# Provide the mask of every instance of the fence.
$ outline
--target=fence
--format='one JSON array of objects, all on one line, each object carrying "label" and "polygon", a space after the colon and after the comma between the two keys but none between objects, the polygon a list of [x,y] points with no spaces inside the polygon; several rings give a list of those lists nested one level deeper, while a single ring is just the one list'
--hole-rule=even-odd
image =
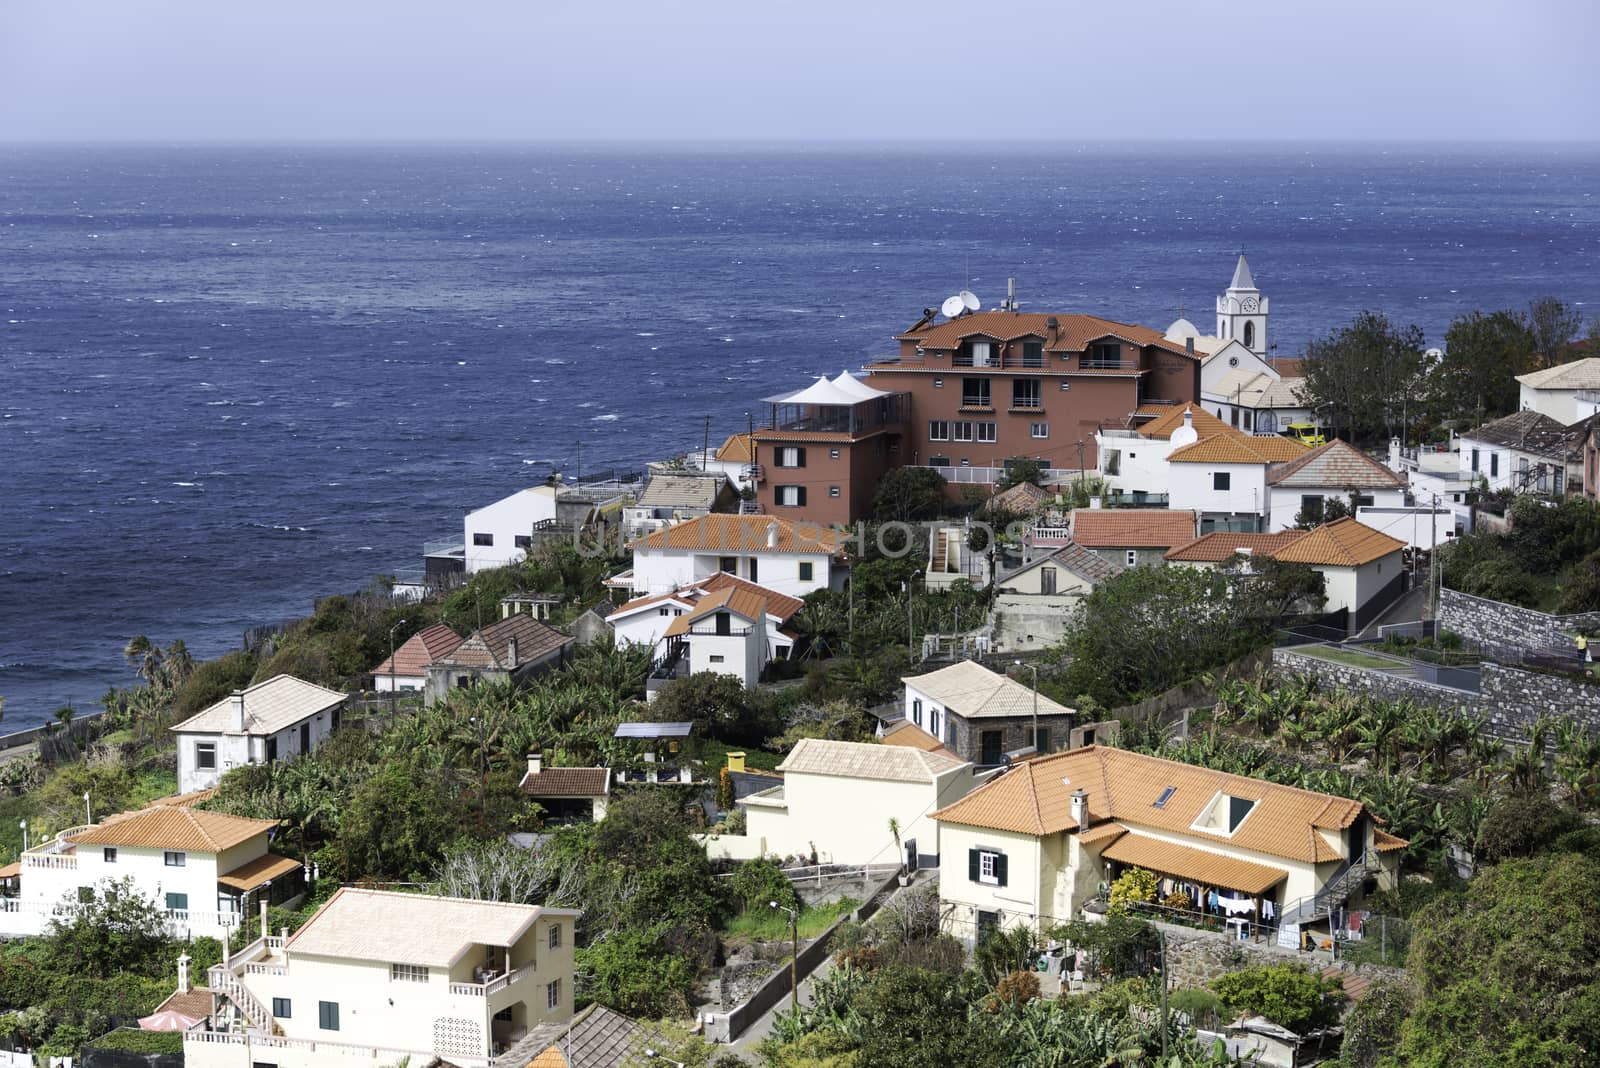
[{"label": "fence", "polygon": [[790,994],[791,982],[803,982],[828,955],[831,939],[843,924],[864,922],[878,911],[896,880],[892,876],[877,887],[861,906],[848,915],[837,920],[801,950],[795,959],[795,971],[785,968],[776,971],[744,1002],[726,1013],[709,1014],[705,1020],[705,1034],[709,1041],[731,1043]]}]

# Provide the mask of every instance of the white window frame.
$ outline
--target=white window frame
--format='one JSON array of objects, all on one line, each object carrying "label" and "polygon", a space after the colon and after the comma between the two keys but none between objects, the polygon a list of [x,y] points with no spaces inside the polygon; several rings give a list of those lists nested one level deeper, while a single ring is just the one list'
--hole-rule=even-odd
[{"label": "white window frame", "polygon": [[981,421],[976,424],[977,435],[976,440],[981,443],[993,443],[997,441],[997,423],[988,421]]},{"label": "white window frame", "polygon": [[973,442],[973,422],[969,420],[957,420],[952,423],[952,440],[960,442]]},{"label": "white window frame", "polygon": [[929,710],[929,733],[938,740],[943,741],[942,732],[942,710],[937,706],[931,706]]},{"label": "white window frame", "polygon": [[1030,425],[1030,436],[1035,439],[1048,439],[1049,435],[1049,426],[1048,422],[1032,422]]},{"label": "white window frame", "polygon": [[998,875],[996,871],[996,863],[999,853],[991,851],[979,850],[979,873],[978,882],[985,885],[996,886],[1000,885]]},{"label": "white window frame", "polygon": [[950,420],[929,420],[929,441],[950,441]]},{"label": "white window frame", "polygon": [[550,928],[548,939],[548,949],[556,949],[561,947],[562,943],[561,925],[558,923],[553,923]]},{"label": "white window frame", "polygon": [[558,1007],[560,1003],[560,991],[561,981],[559,977],[547,983],[547,1009],[554,1009]]},{"label": "white window frame", "polygon": [[1126,567],[1137,567],[1137,550],[1130,549],[1126,551]]},{"label": "white window frame", "polygon": [[390,978],[392,982],[415,982],[427,983],[429,978],[428,967],[419,965],[392,962]]},{"label": "white window frame", "polygon": [[218,766],[218,747],[215,741],[195,743],[195,761],[197,770],[216,770]]},{"label": "white window frame", "polygon": [[841,488],[836,485],[829,487],[829,496],[832,498],[839,498],[841,495]]}]

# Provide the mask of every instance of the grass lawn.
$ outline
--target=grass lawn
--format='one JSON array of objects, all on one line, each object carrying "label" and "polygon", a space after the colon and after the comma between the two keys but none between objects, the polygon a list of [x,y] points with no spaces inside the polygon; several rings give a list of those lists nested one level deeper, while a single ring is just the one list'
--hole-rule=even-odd
[{"label": "grass lawn", "polygon": [[717,773],[726,763],[726,754],[731,751],[741,751],[746,753],[746,765],[748,769],[771,771],[784,759],[783,755],[766,751],[754,747],[730,745],[717,741],[708,739],[699,743],[699,757],[703,762],[710,777],[715,778]]},{"label": "grass lawn", "polygon": [[1404,666],[1401,662],[1385,657],[1339,648],[1323,646],[1303,646],[1292,650],[1316,658],[1360,668],[1394,671]]},{"label": "grass lawn", "polygon": [[[732,918],[726,925],[723,932],[725,936],[746,938],[756,941],[775,941],[790,937],[790,923],[788,914],[776,909],[767,908],[751,910]],[[854,910],[861,903],[856,899],[845,897],[835,902],[813,907],[807,906],[800,912],[798,928],[801,939],[808,940],[820,934],[840,917]]]}]

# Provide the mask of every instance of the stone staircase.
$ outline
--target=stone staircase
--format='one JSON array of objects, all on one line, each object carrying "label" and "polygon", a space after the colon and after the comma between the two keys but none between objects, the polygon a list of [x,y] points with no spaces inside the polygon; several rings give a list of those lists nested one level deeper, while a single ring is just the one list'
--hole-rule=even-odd
[{"label": "stone staircase", "polygon": [[225,997],[234,1004],[250,1023],[264,1034],[271,1036],[282,1034],[270,1012],[244,985],[228,968],[217,964],[208,970],[208,982],[213,993]]}]

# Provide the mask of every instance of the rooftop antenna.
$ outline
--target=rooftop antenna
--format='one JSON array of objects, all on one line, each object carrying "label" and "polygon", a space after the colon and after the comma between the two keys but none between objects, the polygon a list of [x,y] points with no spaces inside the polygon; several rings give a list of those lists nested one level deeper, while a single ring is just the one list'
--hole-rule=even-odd
[{"label": "rooftop antenna", "polygon": [[952,299],[959,299],[966,310],[970,312],[975,312],[981,309],[981,302],[977,296],[969,290],[963,290],[958,297]]},{"label": "rooftop antenna", "polygon": [[968,307],[962,294],[948,297],[941,306],[942,313],[949,319],[954,319],[960,316]]}]

